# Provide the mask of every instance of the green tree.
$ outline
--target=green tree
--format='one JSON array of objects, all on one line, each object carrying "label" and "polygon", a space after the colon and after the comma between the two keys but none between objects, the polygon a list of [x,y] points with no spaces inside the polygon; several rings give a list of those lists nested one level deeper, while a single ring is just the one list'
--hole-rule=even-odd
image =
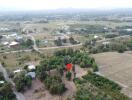
[{"label": "green tree", "polygon": [[72,80],[71,79],[72,74],[69,70],[66,75],[66,77],[68,80]]},{"label": "green tree", "polygon": [[45,70],[44,66],[37,66],[36,69],[37,67],[36,72],[36,74],[38,78],[42,81],[43,80],[47,77],[46,68]]}]

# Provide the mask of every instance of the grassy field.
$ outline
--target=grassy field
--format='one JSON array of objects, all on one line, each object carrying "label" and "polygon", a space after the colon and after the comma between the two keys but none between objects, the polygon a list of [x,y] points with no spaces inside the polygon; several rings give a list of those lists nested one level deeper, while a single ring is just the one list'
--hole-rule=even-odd
[{"label": "grassy field", "polygon": [[[39,33],[51,33],[58,28],[66,24],[62,21],[51,21],[53,22],[43,23],[30,23],[22,25],[25,26],[23,27],[29,30],[32,30],[37,29],[35,30]],[[46,30],[45,31],[45,29],[46,29]]]},{"label": "grassy field", "polygon": [[92,55],[95,59],[99,66],[99,72],[104,76],[112,80],[113,80],[122,86],[123,88],[122,92],[129,96],[130,97],[132,97],[132,76],[131,78],[132,74],[132,52],[130,51],[128,51],[124,53],[109,52],[105,53],[101,53]]},{"label": "grassy field", "polygon": [[108,27],[114,28],[118,26],[121,26],[132,25],[132,23],[126,22],[120,22],[116,23],[118,22],[106,21],[75,21],[70,23],[69,21],[69,25],[73,25],[72,26],[74,25],[74,27],[81,25],[80,26],[84,25],[82,26],[93,25],[100,25]]},{"label": "grassy field", "polygon": [[31,62],[32,63],[37,63],[41,58],[37,53],[33,52],[22,52],[20,53],[16,53],[4,54],[0,54],[0,60],[1,64],[3,61],[5,64],[6,69],[11,71],[12,70],[16,69],[17,68],[22,67],[27,63]]}]

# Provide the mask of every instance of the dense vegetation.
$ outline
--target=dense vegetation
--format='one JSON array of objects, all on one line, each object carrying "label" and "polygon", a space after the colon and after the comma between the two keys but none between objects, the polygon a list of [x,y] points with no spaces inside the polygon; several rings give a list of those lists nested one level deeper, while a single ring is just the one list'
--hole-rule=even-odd
[{"label": "dense vegetation", "polygon": [[78,42],[72,37],[69,38],[69,40],[65,38],[63,39],[62,39],[59,37],[58,39],[54,40],[54,44],[57,46],[63,46],[65,44],[63,43],[68,43],[68,42],[74,45],[74,44],[78,44]]},{"label": "dense vegetation", "polygon": [[80,65],[80,67],[85,68],[89,68],[89,67],[93,68],[94,71],[98,71],[98,67],[96,63],[95,62],[94,58],[90,57],[87,53],[83,53],[79,51],[74,51],[71,49],[65,50],[65,49],[61,51],[57,51],[55,54],[56,56],[60,56],[66,58],[64,59],[65,65],[67,63],[71,63]]},{"label": "dense vegetation", "polygon": [[50,77],[46,77],[46,79],[44,81],[46,88],[49,89],[50,93],[55,94],[61,94],[66,90],[65,86],[62,82],[61,77],[57,76],[52,77],[54,76],[48,76]]},{"label": "dense vegetation", "polygon": [[114,51],[118,51],[120,53],[124,53],[122,52],[126,51],[126,46],[122,45],[124,44],[119,44],[113,43],[112,44],[108,44],[104,45],[102,44],[92,48],[90,48],[90,53],[94,53],[92,54],[104,52]]},{"label": "dense vegetation", "polygon": [[[75,64],[77,64],[84,68],[93,68],[94,71],[97,71],[98,69],[97,64],[96,64],[94,59],[90,57],[87,53],[82,53],[79,51],[75,51],[72,49],[63,49],[65,50],[57,51],[54,53],[54,56],[44,58],[40,63],[39,67],[38,65],[37,68],[36,73],[38,78],[43,82],[44,82],[45,85],[49,91],[53,94],[61,94],[66,90],[65,87],[65,86],[62,81],[61,78],[63,75],[63,74],[66,70],[66,64],[71,63],[74,65]],[[71,80],[72,73],[69,70],[66,74],[66,76],[67,80]],[[58,74],[56,75],[58,76],[52,76],[51,71],[52,70],[56,70]],[[73,72],[75,72],[75,66],[73,66]]]},{"label": "dense vegetation", "polygon": [[114,39],[116,40],[112,40],[105,44],[101,43],[103,44],[96,44],[96,40],[94,43],[93,40],[91,45],[91,41],[86,41],[84,45],[84,48],[88,48],[89,52],[95,54],[96,53],[107,52],[112,51],[116,51],[120,53],[123,53],[125,51],[132,50],[132,39],[128,39],[127,41],[127,39],[125,40],[121,39],[123,40],[119,39],[120,40],[116,39],[118,40]]},{"label": "dense vegetation", "polygon": [[88,74],[82,77],[91,83],[92,84],[101,89],[113,91],[114,90],[119,91],[117,90],[121,90],[121,87],[117,84],[115,82],[111,81],[108,79],[93,73],[89,73],[91,74]]},{"label": "dense vegetation", "polygon": [[82,77],[84,78],[82,79],[75,78],[74,81],[78,89],[78,90],[76,94],[76,100],[130,100],[129,98],[120,92],[121,88],[119,85],[114,82],[107,79],[103,77],[90,72],[88,72],[90,73]]},{"label": "dense vegetation", "polygon": [[99,25],[95,25],[81,24],[78,24],[74,25],[70,25],[70,31],[73,32],[83,35],[81,34],[90,34],[103,33],[108,32],[108,30],[106,30],[105,31],[104,26]]},{"label": "dense vegetation", "polygon": [[0,83],[0,100],[16,100],[16,97],[11,88],[11,84],[5,81],[5,80],[2,73],[0,73],[0,81],[4,81],[4,83]]},{"label": "dense vegetation", "polygon": [[25,73],[18,73],[20,74],[16,74],[14,77],[14,81],[16,86],[17,91],[20,91],[18,92],[22,91],[23,92],[26,88],[30,88],[32,83],[32,78],[29,76],[25,76]]},{"label": "dense vegetation", "polygon": [[28,40],[24,40],[20,41],[20,46],[21,44],[22,48],[32,48],[33,42],[31,39],[26,39]]}]

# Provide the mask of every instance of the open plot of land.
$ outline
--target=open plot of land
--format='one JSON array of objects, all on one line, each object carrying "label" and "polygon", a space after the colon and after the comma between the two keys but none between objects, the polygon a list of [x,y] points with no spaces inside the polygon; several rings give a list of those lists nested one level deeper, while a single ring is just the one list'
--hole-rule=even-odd
[{"label": "open plot of land", "polygon": [[20,52],[22,53],[19,52],[17,53],[3,54],[0,55],[0,62],[4,62],[5,64],[6,69],[10,70],[11,71],[17,68],[22,67],[27,63],[32,62],[37,62],[41,59],[39,55],[37,53],[33,52]]},{"label": "open plot of land", "polygon": [[67,24],[70,25],[74,25],[71,27],[76,27],[80,26],[80,28],[83,24],[83,26],[92,25],[100,25],[109,27],[114,28],[118,26],[132,25],[131,24],[130,22],[120,22],[119,24],[119,22],[105,21],[75,21]]},{"label": "open plot of land", "polygon": [[36,29],[37,33],[44,33],[42,32],[48,33],[52,33],[53,30],[58,29],[56,28],[63,26],[61,25],[65,25],[63,21],[53,21],[55,22],[41,23],[32,23],[24,24],[23,26],[25,29],[32,30]]},{"label": "open plot of land", "polygon": [[130,97],[132,97],[132,53],[130,50],[129,52],[121,53],[112,52],[102,53],[92,55],[95,59],[99,66],[99,70],[100,74],[116,82],[122,86],[123,88],[122,92],[124,93]]}]

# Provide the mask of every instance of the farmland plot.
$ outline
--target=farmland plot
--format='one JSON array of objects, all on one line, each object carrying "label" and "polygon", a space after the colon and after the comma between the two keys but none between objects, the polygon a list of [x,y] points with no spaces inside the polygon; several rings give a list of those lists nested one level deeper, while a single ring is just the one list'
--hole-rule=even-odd
[{"label": "farmland plot", "polygon": [[99,73],[104,76],[116,82],[122,86],[123,88],[122,92],[129,96],[130,97],[132,97],[132,53],[130,50],[129,52],[121,53],[112,52],[102,53],[92,55],[95,59],[99,66]]}]

